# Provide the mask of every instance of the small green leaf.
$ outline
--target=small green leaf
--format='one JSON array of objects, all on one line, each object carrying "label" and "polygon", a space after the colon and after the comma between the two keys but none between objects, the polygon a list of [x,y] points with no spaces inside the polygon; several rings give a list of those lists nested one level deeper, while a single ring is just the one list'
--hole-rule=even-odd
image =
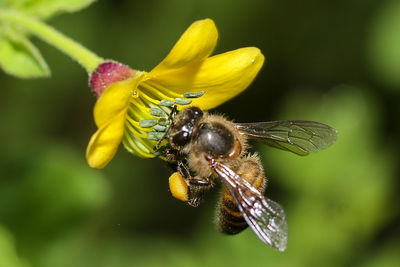
[{"label": "small green leaf", "polygon": [[41,55],[38,49],[27,39],[23,36],[18,34],[13,34],[12,36],[8,35],[9,36],[0,35],[0,66],[6,73],[22,78],[45,77],[50,75],[50,71],[45,61]]},{"label": "small green leaf", "polygon": [[0,266],[18,267],[27,266],[28,266],[28,263],[21,260],[17,254],[14,237],[4,228],[0,225]]},{"label": "small green leaf", "polygon": [[[47,18],[54,15],[65,12],[75,12],[87,7],[96,0],[20,0],[15,4],[10,4],[15,8],[27,14],[42,18]],[[14,2],[14,0],[10,2]]]}]

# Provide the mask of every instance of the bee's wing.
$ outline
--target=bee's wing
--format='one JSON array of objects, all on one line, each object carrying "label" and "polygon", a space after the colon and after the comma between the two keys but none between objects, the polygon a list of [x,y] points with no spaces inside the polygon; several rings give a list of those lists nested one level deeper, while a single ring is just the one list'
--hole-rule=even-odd
[{"label": "bee's wing", "polygon": [[228,189],[230,193],[235,200],[243,216],[247,223],[255,233],[263,242],[280,251],[284,251],[287,244],[287,224],[283,208],[277,203],[264,197],[261,193],[228,167],[223,164],[211,159],[210,164],[211,168],[220,176],[224,184]]},{"label": "bee's wing", "polygon": [[235,126],[241,134],[244,134],[251,138],[273,147],[292,152],[302,156],[325,149],[337,140],[337,131],[333,128],[327,125],[318,122],[297,120],[284,120],[282,121],[259,122],[253,123],[236,123]]}]

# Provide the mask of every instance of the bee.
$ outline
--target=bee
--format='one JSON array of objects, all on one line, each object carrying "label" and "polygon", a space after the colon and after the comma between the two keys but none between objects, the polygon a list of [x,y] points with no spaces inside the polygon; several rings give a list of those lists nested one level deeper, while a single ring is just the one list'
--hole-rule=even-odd
[{"label": "bee", "polygon": [[266,185],[266,180],[260,160],[257,154],[251,155],[248,151],[248,139],[254,139],[270,146],[292,152],[299,155],[304,155],[324,149],[331,145],[337,138],[337,130],[327,125],[311,121],[292,120],[249,123],[235,123],[222,116],[210,114],[195,106],[191,106],[179,112],[174,108],[170,115],[171,124],[156,147],[158,150],[163,138],[168,140],[163,152],[166,159],[175,167],[176,171],[170,178],[170,188],[173,196],[188,203],[192,206],[198,206],[203,192],[213,186],[215,180],[219,178],[222,182],[223,186],[221,199],[217,208],[217,224],[221,232],[227,234],[236,234],[249,226],[261,241],[280,251],[285,250],[287,243],[287,223],[284,210],[279,204],[265,197],[264,192]]}]

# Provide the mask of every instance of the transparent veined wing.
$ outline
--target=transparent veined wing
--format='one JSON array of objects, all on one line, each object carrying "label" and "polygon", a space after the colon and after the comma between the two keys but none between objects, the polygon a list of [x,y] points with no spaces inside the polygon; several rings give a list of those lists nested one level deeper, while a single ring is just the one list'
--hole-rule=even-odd
[{"label": "transparent veined wing", "polygon": [[258,237],[262,241],[272,247],[280,251],[284,251],[286,249],[287,241],[287,223],[284,210],[278,203],[266,198],[256,189],[227,166],[210,158],[209,162],[212,169],[216,172],[223,182],[238,205],[239,209],[247,223]]},{"label": "transparent veined wing", "polygon": [[253,139],[260,142],[276,148],[292,152],[302,156],[325,149],[336,141],[338,132],[333,128],[327,125],[313,121],[291,120],[285,120],[283,121],[257,122],[255,123],[236,123],[235,126],[241,134],[244,134]]}]

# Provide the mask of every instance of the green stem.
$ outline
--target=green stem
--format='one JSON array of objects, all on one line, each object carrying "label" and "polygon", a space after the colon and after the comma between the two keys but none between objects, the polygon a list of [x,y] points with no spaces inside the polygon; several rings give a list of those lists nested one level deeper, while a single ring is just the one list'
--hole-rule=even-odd
[{"label": "green stem", "polygon": [[28,30],[28,31],[42,39],[47,42],[51,45],[57,48],[75,60],[79,63],[90,73],[94,71],[98,65],[105,61],[92,52],[73,40],[68,37],[57,31],[53,28],[38,20],[15,11],[5,10],[0,10],[0,20],[6,21],[17,24]]}]

